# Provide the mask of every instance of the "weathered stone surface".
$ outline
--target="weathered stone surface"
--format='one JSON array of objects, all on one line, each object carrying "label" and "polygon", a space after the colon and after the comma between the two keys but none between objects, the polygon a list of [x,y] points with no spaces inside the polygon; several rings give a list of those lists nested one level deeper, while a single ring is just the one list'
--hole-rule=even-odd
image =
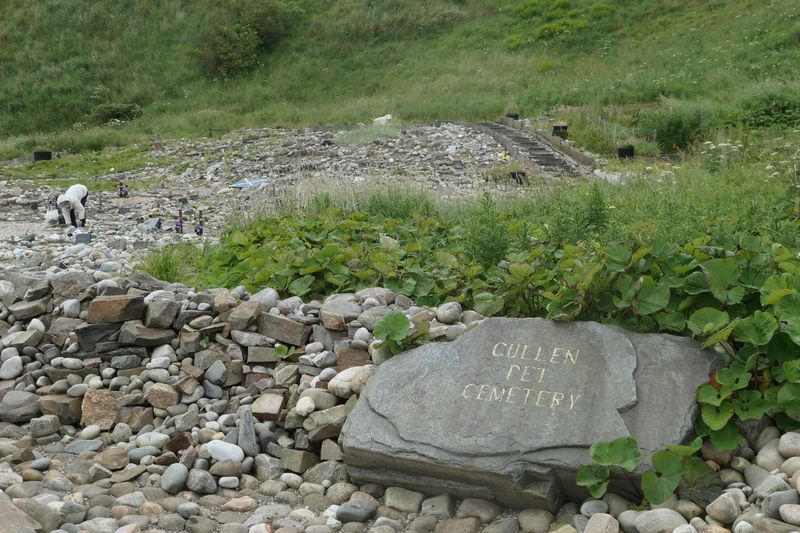
[{"label": "weathered stone surface", "polygon": [[145,327],[141,321],[136,320],[127,322],[121,326],[119,340],[121,344],[148,347],[152,347],[159,346],[170,343],[176,336],[175,332],[170,329],[158,329]]},{"label": "weathered stone surface", "polygon": [[50,341],[58,346],[62,346],[68,337],[68,335],[84,322],[76,318],[59,317],[52,321],[48,330],[47,335]]},{"label": "weathered stone surface", "polygon": [[356,298],[354,294],[337,294],[331,296],[325,300],[320,310],[320,316],[322,320],[322,324],[325,328],[333,330],[346,330],[349,322],[355,320],[361,313],[361,306],[356,302]]},{"label": "weathered stone surface", "polygon": [[64,394],[56,394],[39,397],[37,401],[42,414],[47,414],[57,415],[62,424],[75,424],[79,422],[81,418],[81,409],[83,398],[74,398]]},{"label": "weathered stone surface", "polygon": [[261,303],[249,301],[240,304],[231,310],[228,318],[228,322],[232,330],[246,330],[248,326],[254,324],[262,311]]},{"label": "weathered stone surface", "polygon": [[279,416],[284,405],[285,398],[283,394],[268,394],[261,395],[252,405],[252,413],[259,421],[272,420],[278,420]]},{"label": "weathered stone surface", "polygon": [[[396,357],[381,365],[366,387],[343,429],[343,452],[354,482],[375,482],[431,492],[446,490],[459,497],[472,496],[495,500],[514,507],[543,507],[556,511],[564,493],[575,496],[574,471],[589,460],[588,449],[594,442],[628,436],[636,438],[645,458],[669,443],[682,442],[689,436],[697,410],[694,391],[718,363],[713,355],[701,351],[692,340],[665,335],[644,335],[594,323],[559,323],[538,319],[507,319],[493,318],[451,343],[429,344]],[[619,480],[624,492],[627,481]],[[637,388],[648,393],[637,395]]]},{"label": "weathered stone surface", "polygon": [[311,334],[312,327],[282,316],[278,316],[262,312],[258,319],[258,333],[265,335],[282,343],[295,346],[305,346]]},{"label": "weathered stone surface", "polygon": [[130,320],[135,320],[143,318],[145,311],[145,307],[144,298],[139,295],[129,295],[110,296],[100,296],[91,301],[89,305],[87,317],[87,322],[94,324],[105,323],[124,322]]},{"label": "weathered stone surface", "polygon": [[39,416],[40,412],[37,395],[26,391],[12,390],[5,394],[0,402],[0,420],[15,423],[27,423],[33,418]]},{"label": "weathered stone surface", "polygon": [[155,383],[149,387],[145,393],[144,398],[154,407],[165,409],[178,403],[180,399],[180,394],[170,385],[159,383]]},{"label": "weathered stone surface", "polygon": [[38,531],[42,530],[42,525],[27,514],[14,505],[8,496],[0,491],[0,533],[16,533],[27,530],[25,529]]},{"label": "weathered stone surface", "polygon": [[91,274],[84,272],[66,272],[56,276],[51,283],[53,290],[53,295],[55,304],[59,304],[65,300],[70,299],[81,299],[90,286],[96,282]]},{"label": "weathered stone surface", "polygon": [[281,459],[281,467],[287,470],[301,474],[305,472],[310,468],[319,462],[319,457],[310,452],[290,449],[284,449]]},{"label": "weathered stone surface", "polygon": [[265,346],[252,346],[247,348],[247,362],[251,365],[255,364],[276,363],[280,360],[274,355],[274,348]]},{"label": "weathered stone surface", "polygon": [[81,422],[82,426],[96,425],[102,430],[106,430],[111,429],[117,418],[119,411],[115,398],[108,390],[100,389],[88,389],[83,397],[81,408]]},{"label": "weathered stone surface", "polygon": [[51,301],[50,296],[32,301],[22,301],[8,306],[9,311],[19,320],[26,320],[45,314]]},{"label": "weathered stone surface", "polygon": [[81,350],[85,352],[95,352],[97,344],[108,340],[113,335],[118,332],[120,328],[120,324],[110,323],[105,323],[101,324],[85,324],[75,328],[75,330]]},{"label": "weathered stone surface", "polygon": [[174,300],[166,299],[158,299],[147,304],[147,308],[145,316],[144,325],[149,328],[164,329],[169,328],[180,310],[180,304]]}]

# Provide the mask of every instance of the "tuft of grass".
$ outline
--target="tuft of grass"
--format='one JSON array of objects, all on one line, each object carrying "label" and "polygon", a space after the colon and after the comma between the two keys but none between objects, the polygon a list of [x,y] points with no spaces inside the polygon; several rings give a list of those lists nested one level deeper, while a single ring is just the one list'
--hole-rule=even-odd
[{"label": "tuft of grass", "polygon": [[136,268],[162,281],[171,282],[184,282],[189,280],[198,273],[207,249],[184,243],[180,244],[169,245],[150,253]]},{"label": "tuft of grass", "polygon": [[490,194],[486,193],[480,199],[476,208],[466,222],[465,226],[466,234],[465,243],[467,254],[473,259],[487,268],[495,266],[506,257],[510,244],[508,224],[499,207]]},{"label": "tuft of grass", "polygon": [[359,206],[370,216],[402,219],[411,217],[414,213],[425,216],[431,216],[437,214],[437,203],[432,194],[423,190],[400,187],[391,187],[384,191],[376,190],[359,202]]}]

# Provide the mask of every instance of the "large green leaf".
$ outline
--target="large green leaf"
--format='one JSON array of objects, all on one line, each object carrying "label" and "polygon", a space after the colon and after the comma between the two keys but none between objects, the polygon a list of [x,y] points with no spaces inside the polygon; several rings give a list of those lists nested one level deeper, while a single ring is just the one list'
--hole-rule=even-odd
[{"label": "large green leaf", "polygon": [[660,285],[655,282],[648,276],[643,278],[641,287],[634,300],[634,309],[641,315],[648,315],[661,310],[669,303],[670,291],[666,285]]},{"label": "large green leaf", "polygon": [[611,244],[606,246],[607,264],[608,268],[613,272],[621,272],[628,266],[632,253],[630,249],[625,246],[617,244]]},{"label": "large green leaf", "polygon": [[756,420],[761,419],[772,406],[769,402],[764,399],[759,391],[748,390],[739,392],[734,403],[735,409],[735,413],[740,420],[754,419]]},{"label": "large green leaf", "polygon": [[576,474],[576,483],[580,486],[585,486],[593,498],[600,498],[606,493],[609,483],[609,478],[610,472],[608,467],[594,464],[582,465],[578,470]]},{"label": "large green leaf", "polygon": [[794,383],[800,383],[800,359],[793,359],[783,363],[782,367],[784,371],[787,380]]},{"label": "large green leaf", "polygon": [[400,311],[395,310],[390,312],[377,321],[374,327],[373,333],[376,339],[383,340],[388,339],[400,341],[406,338],[409,334],[410,322],[406,316]]},{"label": "large green leaf", "polygon": [[686,457],[690,456],[694,454],[701,449],[702,443],[702,438],[698,436],[695,440],[690,443],[685,445],[669,444],[666,446],[667,450],[672,452],[682,457]]},{"label": "large green leaf", "polygon": [[785,296],[797,295],[797,291],[795,289],[787,288],[780,289],[776,289],[769,292],[766,296],[762,295],[761,302],[762,302],[762,306],[766,306],[775,304],[782,300]]},{"label": "large green leaf", "polygon": [[729,388],[722,388],[718,389],[707,383],[700,386],[697,390],[697,394],[698,402],[702,404],[708,404],[714,406],[718,406],[732,394],[733,390]]},{"label": "large green leaf", "polygon": [[723,428],[728,422],[734,414],[734,408],[732,403],[727,401],[718,406],[714,406],[710,404],[703,404],[701,410],[701,415],[703,420],[711,430],[718,430]]},{"label": "large green leaf", "polygon": [[291,294],[298,296],[302,296],[309,292],[311,286],[315,279],[314,275],[306,275],[302,277],[297,279],[290,283],[288,288]]},{"label": "large green leaf", "polygon": [[751,373],[747,371],[745,367],[741,364],[732,364],[732,365],[719,371],[716,375],[717,382],[733,391],[734,390],[740,390],[746,388],[749,384],[752,377]]},{"label": "large green leaf", "polygon": [[792,318],[787,320],[783,320],[786,322],[785,331],[790,337],[795,344],[800,345],[800,318]]},{"label": "large green leaf", "polygon": [[701,272],[694,272],[685,278],[684,289],[687,294],[694,295],[709,291],[708,290],[708,283],[705,275]]},{"label": "large green leaf", "polygon": [[714,448],[720,452],[737,448],[743,439],[734,420],[730,420],[724,427],[718,430],[712,430],[709,434],[711,442]]},{"label": "large green leaf", "polygon": [[662,330],[668,330],[676,332],[681,332],[684,330],[686,323],[686,317],[681,311],[673,311],[671,312],[661,312],[654,315],[654,317]]},{"label": "large green leaf", "polygon": [[485,292],[477,294],[473,297],[473,306],[475,310],[485,316],[492,316],[500,312],[505,304],[503,298],[497,297],[491,293]]},{"label": "large green leaf", "polygon": [[595,463],[600,465],[609,466],[617,466],[629,471],[634,471],[639,462],[641,456],[635,439],[628,437],[623,437],[610,442],[598,442],[591,446],[590,453]]},{"label": "large green leaf", "polygon": [[772,315],[761,311],[756,311],[751,316],[739,321],[733,331],[733,337],[738,340],[745,343],[758,346],[767,345],[778,328],[778,323]]},{"label": "large green leaf", "polygon": [[729,316],[727,312],[709,307],[704,307],[692,313],[687,321],[687,325],[694,335],[708,335],[721,329],[729,322]]},{"label": "large green leaf", "polygon": [[782,320],[786,321],[794,319],[800,319],[800,295],[792,294],[784,297],[777,301],[775,308],[776,315]]},{"label": "large green leaf", "polygon": [[669,476],[680,475],[681,469],[681,455],[669,450],[660,450],[662,451],[655,452],[652,457],[653,466],[661,475]]},{"label": "large green leaf", "polygon": [[730,295],[728,289],[739,280],[740,272],[739,267],[735,260],[731,259],[711,259],[701,264],[701,267],[705,273],[709,288],[714,296],[722,303],[730,303],[740,301],[744,291],[740,288]]},{"label": "large green leaf", "polygon": [[642,475],[641,482],[642,491],[646,499],[653,504],[658,505],[668,500],[680,483],[680,475],[666,477],[657,475],[655,471],[649,470]]},{"label": "large green leaf", "polygon": [[738,281],[740,274],[739,266],[734,259],[712,259],[702,263],[701,267],[706,274],[709,285],[713,293],[715,288],[725,288],[730,286]]}]

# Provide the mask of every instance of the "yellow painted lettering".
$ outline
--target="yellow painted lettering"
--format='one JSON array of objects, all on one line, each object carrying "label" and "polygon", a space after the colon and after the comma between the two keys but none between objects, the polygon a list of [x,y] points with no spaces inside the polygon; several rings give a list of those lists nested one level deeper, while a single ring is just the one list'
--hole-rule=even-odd
[{"label": "yellow painted lettering", "polygon": [[542,346],[538,347],[536,355],[534,359],[534,361],[536,361],[545,362],[546,360],[540,358],[542,351]]},{"label": "yellow painted lettering", "polygon": [[580,394],[576,395],[574,395],[570,393],[570,402],[571,402],[570,406],[570,410],[573,410],[576,403],[581,396]]},{"label": "yellow painted lettering", "polygon": [[574,355],[568,350],[566,351],[565,358],[565,364],[567,360],[568,360],[572,362],[572,364],[576,364],[579,353],[579,349],[577,350],[576,350]]},{"label": "yellow painted lettering", "polygon": [[520,354],[520,359],[527,360],[529,359],[526,355],[529,345],[523,345],[523,351],[521,355]]},{"label": "yellow painted lettering", "polygon": [[563,349],[557,347],[553,349],[553,352],[550,359],[550,363],[558,363],[557,358],[561,356],[562,356],[562,354],[558,352]]},{"label": "yellow painted lettering", "polygon": [[492,352],[492,355],[496,357],[503,357],[503,354],[497,352],[498,348],[502,346],[504,347],[507,346],[506,343],[500,342],[494,345]]},{"label": "yellow painted lettering", "polygon": [[543,407],[546,406],[539,403],[544,399],[543,395],[546,394],[553,394],[548,391],[542,390],[540,390],[537,396],[536,404],[534,404],[538,407]]},{"label": "yellow painted lettering", "polygon": [[542,383],[543,381],[546,370],[545,368],[539,368],[540,372],[539,383]]},{"label": "yellow painted lettering", "polygon": [[489,401],[502,401],[502,400],[505,395],[505,388],[500,389],[500,393],[498,395],[498,388],[496,387],[491,387],[492,391],[490,394]]},{"label": "yellow painted lettering", "polygon": [[527,405],[529,397],[534,391],[535,390],[528,388],[526,388],[522,390],[525,390],[526,392],[525,398],[524,400],[524,404]]},{"label": "yellow painted lettering", "polygon": [[520,377],[520,381],[523,382],[531,382],[531,380],[529,376],[529,369],[532,367],[526,366],[525,366],[523,371]]},{"label": "yellow painted lettering", "polygon": [[477,388],[477,385],[473,384],[468,384],[464,386],[464,388],[462,392],[462,396],[466,399],[474,399],[474,397],[471,397],[467,395],[467,391],[469,387],[473,387]]},{"label": "yellow painted lettering", "polygon": [[555,392],[554,391],[553,396],[551,403],[551,409],[555,408],[560,406],[560,402],[564,399],[564,393]]},{"label": "yellow painted lettering", "polygon": [[518,387],[514,387],[512,386],[507,389],[506,403],[516,403],[512,400],[514,395],[516,390],[518,390]]},{"label": "yellow painted lettering", "polygon": [[511,365],[507,373],[506,380],[510,380],[510,379],[516,368],[516,371],[518,371],[522,368],[518,365]]},{"label": "yellow painted lettering", "polygon": [[483,398],[481,397],[484,392],[484,389],[488,389],[490,387],[489,386],[485,384],[481,384],[480,387],[478,394],[476,397],[477,400],[487,400],[487,398]]}]

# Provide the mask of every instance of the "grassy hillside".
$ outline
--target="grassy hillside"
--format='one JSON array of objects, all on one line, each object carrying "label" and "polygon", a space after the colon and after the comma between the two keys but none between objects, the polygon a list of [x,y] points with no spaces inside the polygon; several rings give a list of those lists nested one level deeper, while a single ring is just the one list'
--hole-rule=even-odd
[{"label": "grassy hillside", "polygon": [[[607,119],[609,105],[623,105],[624,112],[611,120],[658,129],[676,113],[701,118],[700,129],[740,123],[800,123],[800,93],[797,74],[800,63],[800,8],[794,0],[724,2],[719,0],[624,0],[605,4],[583,0],[358,0],[290,2],[286,0],[191,0],[111,0],[101,3],[85,0],[7,1],[0,3],[0,159],[22,154],[39,145],[76,151],[161,137],[197,136],[209,128],[361,122],[388,112],[407,122],[489,119],[509,110],[537,116],[559,106],[591,106]],[[255,68],[224,80],[209,74],[203,62],[209,51],[209,30],[242,22],[219,4],[235,5],[290,7],[284,35],[275,35],[259,51]],[[114,116],[123,116],[123,122],[104,125]]]}]

